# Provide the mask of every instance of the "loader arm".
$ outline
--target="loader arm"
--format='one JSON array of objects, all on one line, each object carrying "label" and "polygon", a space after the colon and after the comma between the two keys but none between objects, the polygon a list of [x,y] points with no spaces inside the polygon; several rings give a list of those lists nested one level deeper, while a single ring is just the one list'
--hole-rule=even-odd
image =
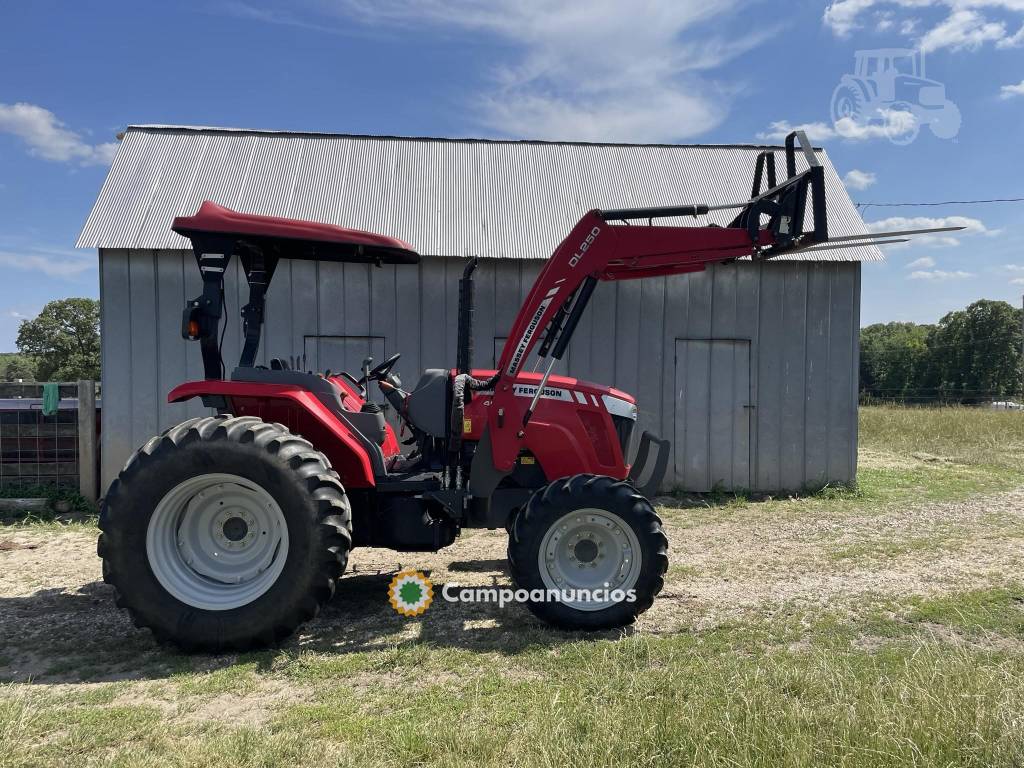
[{"label": "loader arm", "polygon": [[[758,156],[750,199],[739,203],[684,205],[665,207],[590,211],[581,218],[545,264],[516,317],[499,359],[497,372],[486,385],[495,387],[492,405],[488,410],[487,431],[473,464],[469,488],[474,495],[485,495],[515,463],[536,405],[555,361],[561,358],[597,283],[699,272],[711,264],[729,262],[742,257],[765,259],[791,252],[849,247],[853,240],[865,245],[899,233],[879,233],[829,239],[823,169],[803,131],[788,135],[785,145],[786,179],[777,184],[774,153],[766,150]],[[539,358],[550,357],[545,373],[530,405],[514,395],[513,382],[542,336]],[[723,209],[739,210],[729,226],[659,226],[655,220],[700,215]],[[797,173],[797,150],[805,156],[807,169]]]},{"label": "loader arm", "polygon": [[512,470],[537,400],[527,406],[521,397],[514,396],[512,383],[537,344],[541,342],[540,357],[550,357],[545,377],[538,389],[538,396],[555,361],[561,358],[598,282],[636,279],[701,271],[709,264],[730,261],[772,247],[776,241],[770,230],[759,230],[753,241],[745,228],[640,226],[611,225],[598,210],[593,210],[584,215],[550,258],[536,280],[515,319],[497,366],[492,407],[488,408],[488,429],[493,467],[500,474]]},{"label": "loader arm", "polygon": [[[767,151],[758,156],[750,198],[740,203],[589,211],[580,219],[545,264],[514,321],[492,380],[494,395],[482,448],[474,459],[469,486],[475,495],[485,495],[514,464],[536,405],[555,361],[561,358],[597,283],[698,272],[711,264],[731,261],[744,256],[764,258],[828,241],[823,171],[805,135],[793,132],[786,140],[786,180],[777,185],[773,152]],[[528,405],[514,395],[512,383],[542,336],[539,356],[551,358],[535,397]],[[739,209],[730,226],[659,226],[654,220],[701,215],[719,209]],[[797,141],[807,160],[807,170],[796,172]],[[804,231],[805,212],[810,198],[812,227]],[[646,226],[629,224],[646,219]],[[768,189],[761,189],[763,179]]]},{"label": "loader arm", "polygon": [[[726,262],[745,256],[768,258],[783,253],[824,243],[828,240],[827,213],[825,203],[824,172],[804,132],[792,132],[785,141],[786,180],[777,185],[774,155],[770,150],[758,155],[750,198],[740,203],[708,204],[588,211],[547,261],[515,319],[498,365],[499,376],[516,376],[543,330],[548,334],[540,353],[543,358],[555,346],[553,358],[558,360],[597,281],[635,279],[702,271],[708,264]],[[705,215],[711,210],[735,209],[739,211],[729,226],[655,226],[654,220]],[[807,168],[798,174],[796,157],[798,147],[805,157]],[[804,222],[809,198],[811,202],[811,228],[805,231]],[[635,220],[646,220],[647,226],[629,225]],[[769,187],[762,191],[762,180]]]}]

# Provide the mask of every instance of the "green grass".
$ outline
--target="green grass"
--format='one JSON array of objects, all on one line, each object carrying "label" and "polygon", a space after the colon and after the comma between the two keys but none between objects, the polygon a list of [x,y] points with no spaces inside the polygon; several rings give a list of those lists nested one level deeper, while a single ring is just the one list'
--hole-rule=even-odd
[{"label": "green grass", "polygon": [[960,407],[932,407],[912,408],[876,406],[860,408],[860,448],[904,455],[923,453],[969,465],[1008,469],[1024,473],[1024,412],[1005,411]]},{"label": "green grass", "polygon": [[[158,648],[146,633],[129,633],[115,643],[101,630],[84,639],[58,633],[44,645],[54,654],[45,672],[73,681],[59,686],[23,683],[0,686],[0,767],[99,766],[488,766],[794,766],[991,766],[1017,768],[1024,764],[1024,591],[1020,573],[993,574],[986,587],[944,594],[871,594],[818,607],[795,601],[763,606],[705,625],[695,619],[679,631],[650,630],[584,637],[543,629],[522,613],[479,640],[440,613],[418,620],[420,631],[398,636],[393,625],[359,635],[361,642],[330,637],[232,657],[185,656]],[[853,568],[886,568],[984,547],[986,541],[1024,538],[1022,520],[1010,510],[964,522],[956,518],[921,519],[909,527],[889,528],[887,510],[970,498],[1024,486],[1024,414],[961,409],[862,408],[859,483],[775,500],[719,493],[664,512],[675,542],[698,526],[751,521],[806,519],[807,567],[829,575]],[[686,582],[709,574],[682,560],[669,566],[671,611],[688,612]],[[709,573],[725,580],[740,576],[738,563],[713,563]],[[0,664],[22,651],[10,636]],[[67,529],[36,523],[33,536]]]},{"label": "green grass", "polygon": [[[273,671],[258,672],[254,661],[241,662],[242,672],[197,672],[169,678],[135,704],[125,700],[126,683],[109,683],[83,695],[12,686],[0,692],[0,766],[53,766],[69,764],[285,766],[313,762],[324,765],[504,766],[598,765],[815,766],[1015,766],[1024,752],[1024,732],[1017,726],[1024,714],[1024,654],[990,646],[937,641],[934,627],[1020,640],[1023,630],[1018,591],[1001,589],[910,602],[860,617],[793,611],[704,631],[661,637],[643,636],[529,647],[511,656],[465,652],[418,642],[357,654],[276,652],[270,660]],[[255,693],[259,682],[302,683],[299,701],[263,701],[264,716],[254,721],[188,718],[188,710],[227,692],[243,697]],[[156,698],[184,703],[181,711],[169,714]],[[858,637],[884,638],[882,645],[860,647]]]},{"label": "green grass", "polygon": [[897,540],[868,540],[849,545],[835,547],[828,553],[831,558],[838,561],[859,560],[866,558],[894,558],[917,552],[932,552],[959,547],[966,543],[967,536],[934,534],[905,538]]},{"label": "green grass", "polygon": [[907,619],[912,622],[926,622],[950,627],[967,635],[994,634],[1024,642],[1024,589],[993,588],[965,593],[960,595],[938,597],[914,601]]}]

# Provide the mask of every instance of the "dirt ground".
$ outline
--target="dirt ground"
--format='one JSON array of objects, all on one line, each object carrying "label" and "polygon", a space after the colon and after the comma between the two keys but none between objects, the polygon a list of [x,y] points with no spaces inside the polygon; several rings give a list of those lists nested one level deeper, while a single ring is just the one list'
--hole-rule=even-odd
[{"label": "dirt ground", "polygon": [[[965,501],[839,514],[789,514],[778,518],[753,507],[732,511],[661,508],[671,544],[670,567],[664,592],[632,631],[658,633],[705,629],[752,612],[769,613],[785,606],[851,605],[864,596],[931,595],[1016,582],[1024,565],[1024,488]],[[0,529],[0,679],[55,684],[157,678],[173,673],[176,656],[159,650],[148,633],[133,628],[127,616],[114,607],[113,590],[102,583],[94,531],[21,528]],[[521,607],[500,609],[491,604],[446,603],[439,592],[444,584],[508,586],[504,532],[469,531],[448,549],[436,554],[400,554],[383,550],[356,550],[334,601],[288,645],[297,650],[365,651],[384,647],[413,636],[440,645],[485,650],[514,650],[546,630]],[[405,566],[427,572],[435,585],[435,603],[420,620],[402,619],[387,606],[386,589],[391,576]],[[215,709],[231,711],[232,701],[218,701]]]}]

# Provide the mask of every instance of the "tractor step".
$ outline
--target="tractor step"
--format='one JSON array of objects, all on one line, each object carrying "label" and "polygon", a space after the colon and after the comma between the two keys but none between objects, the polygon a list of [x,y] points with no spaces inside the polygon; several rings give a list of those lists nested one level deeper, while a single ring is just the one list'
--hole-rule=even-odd
[{"label": "tractor step", "polygon": [[440,477],[435,472],[411,472],[409,473],[396,473],[376,477],[375,489],[379,493],[400,493],[405,495],[439,490],[442,488]]}]

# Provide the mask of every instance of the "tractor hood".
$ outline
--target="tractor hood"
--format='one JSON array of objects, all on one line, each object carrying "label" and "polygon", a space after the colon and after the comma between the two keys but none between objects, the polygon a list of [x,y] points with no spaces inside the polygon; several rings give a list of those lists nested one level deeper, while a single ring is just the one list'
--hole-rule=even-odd
[{"label": "tractor hood", "polygon": [[[567,376],[550,375],[540,399],[557,400],[597,405],[601,402],[610,414],[633,419],[637,417],[636,398],[630,394],[615,388]],[[543,377],[539,372],[525,372],[517,375],[514,380],[515,395],[532,398],[536,393],[536,389]],[[471,374],[474,378],[487,379],[495,374],[495,370],[472,370]]]}]

